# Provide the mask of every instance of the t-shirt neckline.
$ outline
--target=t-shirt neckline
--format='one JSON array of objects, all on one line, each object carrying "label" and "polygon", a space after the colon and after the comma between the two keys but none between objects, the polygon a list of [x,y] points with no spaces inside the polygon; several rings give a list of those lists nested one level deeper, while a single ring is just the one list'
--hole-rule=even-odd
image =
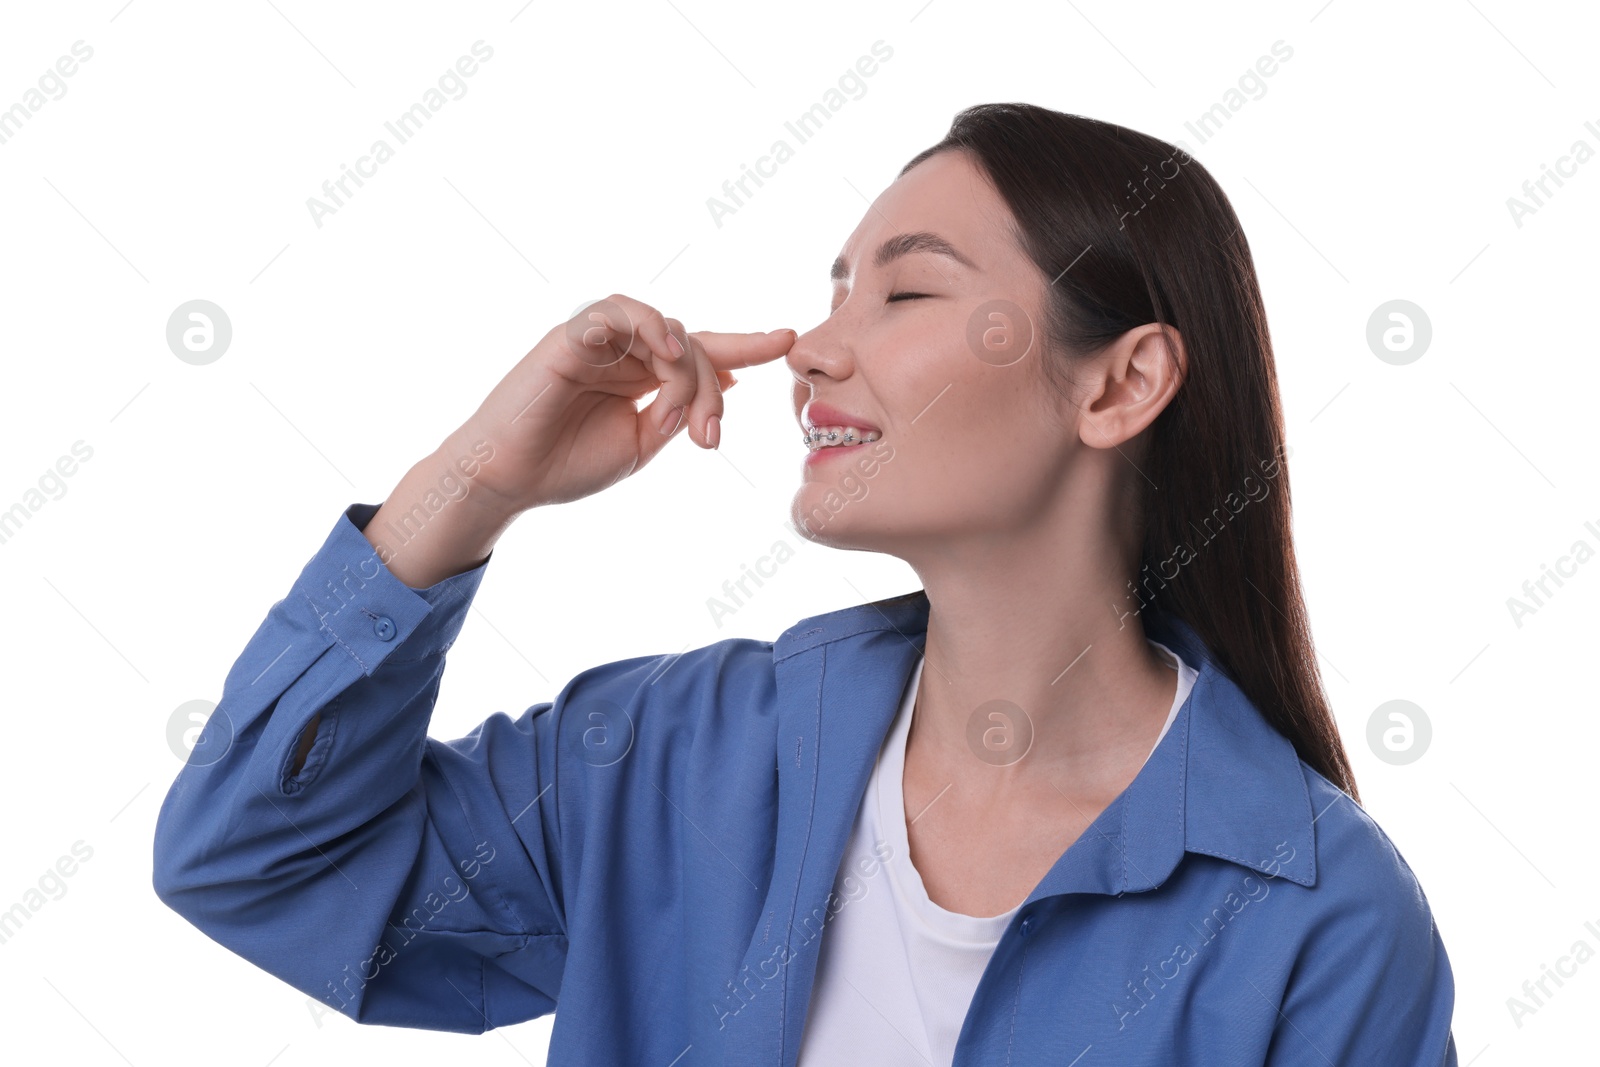
[{"label": "t-shirt neckline", "polygon": [[[880,829],[892,852],[886,865],[896,896],[929,936],[953,945],[997,943],[1022,902],[995,916],[975,916],[947,910],[930,899],[923,881],[910,856],[903,793],[904,758],[915,698],[921,679],[926,657],[919,656],[903,693],[900,707],[880,753],[870,803],[876,804]],[[1193,685],[1194,673],[1175,652],[1162,643],[1150,640],[1167,664],[1178,671],[1179,676],[1173,703],[1148,759],[1164,739]]]}]

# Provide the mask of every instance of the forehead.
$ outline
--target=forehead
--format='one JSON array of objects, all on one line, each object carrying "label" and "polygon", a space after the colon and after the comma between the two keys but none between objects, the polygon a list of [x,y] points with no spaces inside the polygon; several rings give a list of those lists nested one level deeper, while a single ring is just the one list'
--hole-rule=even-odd
[{"label": "forehead", "polygon": [[[1020,252],[1013,237],[1010,211],[981,168],[965,151],[940,151],[917,165],[890,185],[877,197],[844,245],[831,273],[838,282],[854,273],[878,269],[878,260],[899,258],[882,252],[913,254],[938,251],[941,242],[925,238],[935,234],[968,261],[967,268],[984,272],[1014,264]],[[939,255],[940,269],[961,270],[963,265],[948,255]],[[908,240],[906,235],[918,235],[923,239]]]}]

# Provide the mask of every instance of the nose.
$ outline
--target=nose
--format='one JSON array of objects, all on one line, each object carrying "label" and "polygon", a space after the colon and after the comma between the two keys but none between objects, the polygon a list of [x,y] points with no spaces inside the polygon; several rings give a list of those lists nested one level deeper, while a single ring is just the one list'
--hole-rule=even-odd
[{"label": "nose", "polygon": [[847,378],[853,372],[854,354],[835,316],[831,316],[810,330],[800,334],[784,358],[797,384],[810,388],[819,375],[837,379]]}]

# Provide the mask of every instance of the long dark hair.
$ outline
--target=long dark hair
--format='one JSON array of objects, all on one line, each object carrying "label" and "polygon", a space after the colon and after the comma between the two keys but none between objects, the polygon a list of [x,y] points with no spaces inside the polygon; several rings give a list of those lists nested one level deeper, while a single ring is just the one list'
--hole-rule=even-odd
[{"label": "long dark hair", "polygon": [[968,150],[1012,210],[1025,252],[1052,283],[1039,330],[1052,380],[1068,381],[1071,360],[1095,353],[1129,330],[1154,321],[1178,330],[1187,354],[1187,374],[1173,400],[1151,425],[1139,491],[1143,537],[1133,610],[1167,611],[1189,623],[1230,677],[1307,764],[1359,802],[1354,776],[1322,686],[1294,554],[1283,420],[1267,322],[1252,258],[1238,219],[1217,181],[1187,153],[1156,138],[1113,124],[1018,102],[971,106],[957,115],[944,139],[910,159],[901,174],[941,150]]}]

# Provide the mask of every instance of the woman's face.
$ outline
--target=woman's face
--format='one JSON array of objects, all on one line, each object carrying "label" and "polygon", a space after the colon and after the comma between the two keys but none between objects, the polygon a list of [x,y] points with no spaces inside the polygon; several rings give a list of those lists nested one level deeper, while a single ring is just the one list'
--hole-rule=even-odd
[{"label": "woman's face", "polygon": [[[790,514],[798,530],[813,540],[839,547],[917,555],[917,547],[969,539],[979,545],[1044,513],[1059,492],[1077,438],[1074,408],[1048,385],[1042,373],[1038,324],[1049,283],[1016,243],[1011,213],[980,169],[964,151],[943,151],[920,163],[882,192],[849,238],[834,268],[832,309],[826,320],[800,336],[786,358],[796,381],[793,403],[801,427],[847,425],[880,433],[876,441],[808,452]],[[818,413],[823,406],[846,417]]]}]

